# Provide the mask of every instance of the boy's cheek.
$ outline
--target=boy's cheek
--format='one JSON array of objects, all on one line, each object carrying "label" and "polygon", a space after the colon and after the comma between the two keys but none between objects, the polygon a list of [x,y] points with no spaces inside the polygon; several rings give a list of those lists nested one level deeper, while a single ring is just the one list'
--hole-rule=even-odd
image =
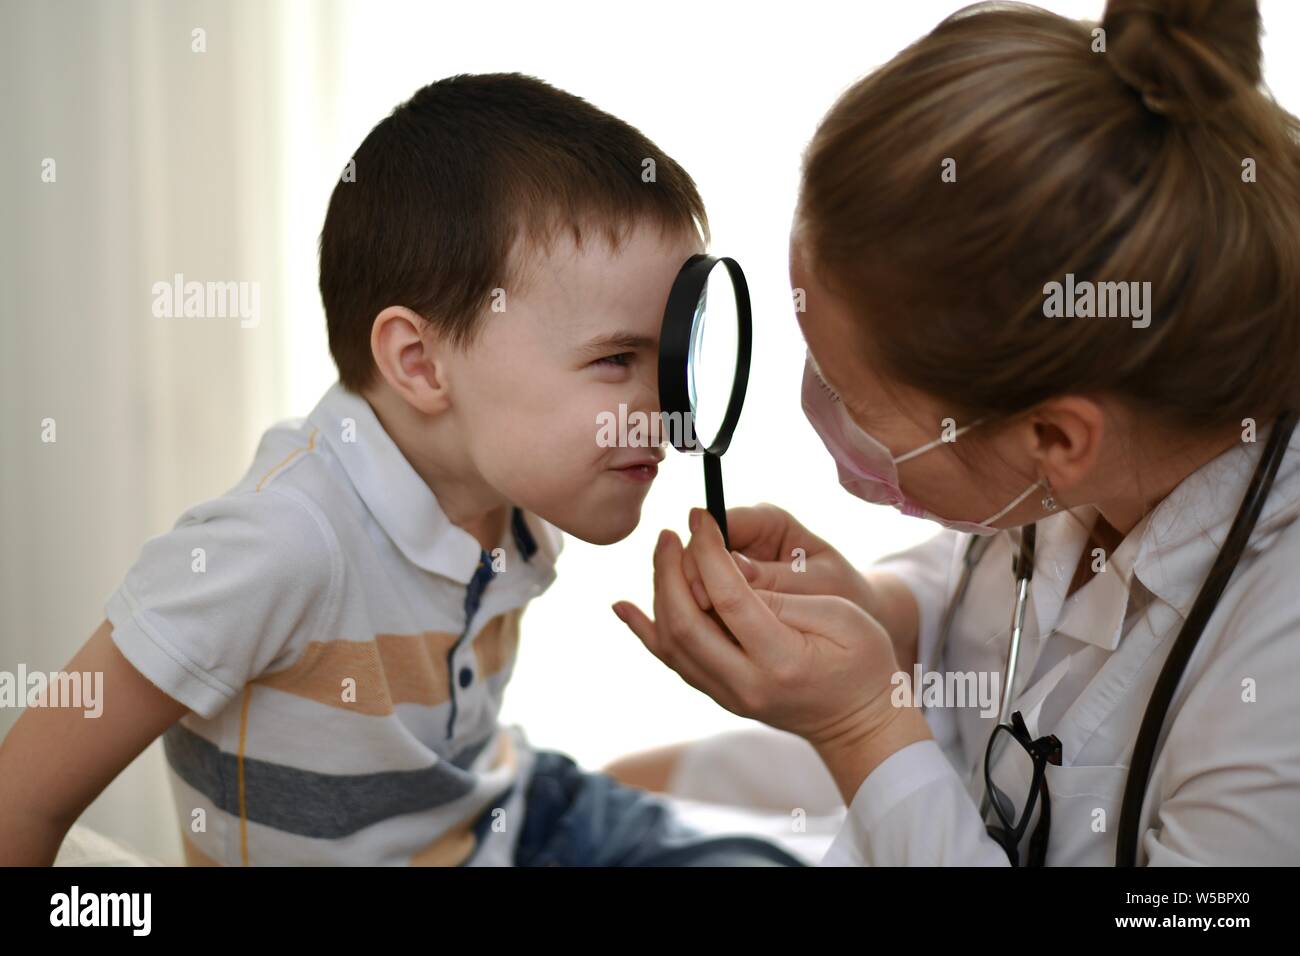
[{"label": "boy's cheek", "polygon": [[578,497],[590,486],[596,473],[605,466],[602,457],[609,451],[597,447],[594,420],[590,428],[570,424],[566,429],[558,429],[552,416],[535,414],[530,418],[503,422],[489,434],[478,436],[476,457],[480,474],[499,491],[558,501]]}]

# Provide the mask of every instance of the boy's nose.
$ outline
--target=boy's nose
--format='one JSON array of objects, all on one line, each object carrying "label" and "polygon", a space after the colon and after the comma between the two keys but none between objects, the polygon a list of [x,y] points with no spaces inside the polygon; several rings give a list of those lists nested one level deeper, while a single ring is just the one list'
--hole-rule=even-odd
[{"label": "boy's nose", "polygon": [[635,405],[629,405],[637,410],[650,414],[658,414],[661,409],[656,366],[653,380],[641,379],[637,390],[636,401]]}]

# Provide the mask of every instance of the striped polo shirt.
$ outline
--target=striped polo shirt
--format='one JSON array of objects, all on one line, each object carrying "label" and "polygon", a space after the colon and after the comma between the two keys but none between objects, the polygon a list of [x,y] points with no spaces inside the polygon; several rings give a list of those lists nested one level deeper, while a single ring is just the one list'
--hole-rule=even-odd
[{"label": "striped polo shirt", "polygon": [[433,493],[402,454],[365,400],[335,384],[306,419],[279,423],[263,435],[251,469],[229,493],[186,510],[171,531],[149,540],[105,608],[117,647],[144,676],[191,711],[162,736],[186,855],[189,864],[498,865],[510,863],[522,820],[522,799],[534,755],[521,729],[497,723],[504,689],[513,669],[522,609],[552,582],[563,538],[557,528],[515,507],[498,546],[488,549],[446,517]]}]

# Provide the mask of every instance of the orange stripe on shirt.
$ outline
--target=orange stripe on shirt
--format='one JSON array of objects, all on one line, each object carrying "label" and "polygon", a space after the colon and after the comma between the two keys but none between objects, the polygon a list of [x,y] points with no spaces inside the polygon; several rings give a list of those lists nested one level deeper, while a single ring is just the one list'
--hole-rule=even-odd
[{"label": "orange stripe on shirt", "polygon": [[[312,641],[290,667],[261,676],[251,683],[279,690],[316,703],[372,716],[385,716],[392,713],[396,704],[409,703],[433,707],[449,701],[448,655],[458,638],[457,633],[428,631],[420,634],[377,634],[372,641]],[[474,637],[473,644],[480,680],[501,671],[516,654],[522,609],[516,608],[491,618]]]},{"label": "orange stripe on shirt", "polygon": [[247,736],[249,709],[252,686],[246,686],[241,711],[239,742],[237,754],[237,778],[240,821],[240,848],[242,865],[249,866],[247,827],[247,813],[245,791],[244,759]]},{"label": "orange stripe on shirt", "polygon": [[318,428],[313,428],[309,436],[309,444],[303,448],[298,448],[291,452],[288,456],[275,466],[268,471],[259,481],[255,489],[260,492],[264,484],[275,474],[284,467],[298,455],[305,451],[310,451],[314,449],[316,438],[318,434]]}]

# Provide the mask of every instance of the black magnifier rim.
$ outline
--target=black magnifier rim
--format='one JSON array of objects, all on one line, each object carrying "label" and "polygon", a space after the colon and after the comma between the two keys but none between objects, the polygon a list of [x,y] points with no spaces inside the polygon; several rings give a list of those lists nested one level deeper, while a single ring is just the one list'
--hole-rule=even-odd
[{"label": "black magnifier rim", "polygon": [[[736,299],[738,328],[736,369],[731,393],[723,419],[713,442],[702,450],[710,454],[721,455],[728,447],[742,408],[747,388],[751,360],[752,338],[751,302],[745,276],[739,264],[732,258],[695,254],[689,258],[680,270],[668,297],[661,330],[659,354],[659,388],[661,411],[679,415],[681,421],[690,423],[689,436],[679,431],[681,442],[672,442],[679,450],[690,451],[702,447],[695,430],[689,392],[688,363],[696,308],[709,276],[717,263],[723,263],[731,279]],[[674,429],[667,429],[671,438]]]}]

